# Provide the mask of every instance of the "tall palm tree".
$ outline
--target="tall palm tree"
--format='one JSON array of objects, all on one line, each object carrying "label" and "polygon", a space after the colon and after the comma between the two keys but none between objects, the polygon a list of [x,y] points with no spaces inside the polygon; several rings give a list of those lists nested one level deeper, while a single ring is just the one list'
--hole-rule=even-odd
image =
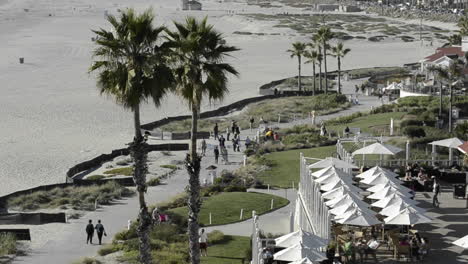
[{"label": "tall palm tree", "polygon": [[101,93],[113,96],[117,103],[133,112],[134,134],[134,139],[129,148],[134,161],[133,179],[137,187],[139,199],[139,224],[138,229],[140,258],[140,262],[146,264],[152,263],[150,251],[150,244],[149,231],[152,224],[145,199],[145,193],[147,189],[146,180],[148,147],[143,138],[140,128],[140,116],[139,105],[151,98],[155,105],[159,106],[171,83],[171,71],[166,65],[164,58],[163,46],[156,46],[165,27],[156,27],[152,25],[154,17],[150,9],[140,14],[135,13],[131,8],[121,13],[120,17],[108,16],[106,20],[113,26],[111,31],[101,29],[92,31],[96,34],[95,47],[93,55],[95,59],[90,68],[90,72],[97,71],[97,85]]},{"label": "tall palm tree", "polygon": [[348,54],[351,50],[348,48],[344,48],[343,43],[341,42],[336,45],[337,46],[332,47],[332,55],[337,58],[338,64],[338,94],[341,94],[341,59]]},{"label": "tall palm tree", "polygon": [[318,35],[316,34],[312,37],[312,41],[310,44],[311,47],[316,47],[318,55],[317,62],[318,60],[319,72],[319,88],[322,92],[323,91],[322,76],[322,69],[323,55],[322,50],[321,41]]},{"label": "tall palm tree", "polygon": [[325,93],[329,92],[328,91],[328,87],[327,68],[327,50],[329,49],[329,45],[328,42],[333,38],[333,34],[330,28],[326,26],[324,26],[319,29],[317,33],[317,37],[320,41],[322,46],[323,53],[324,67],[325,87]]},{"label": "tall palm tree", "polygon": [[207,24],[207,18],[199,21],[189,16],[183,24],[175,22],[175,32],[167,31],[173,54],[173,71],[177,85],[176,90],[179,96],[187,102],[192,112],[192,119],[190,152],[186,159],[186,166],[189,176],[188,195],[189,193],[188,207],[189,211],[188,222],[190,260],[191,264],[200,264],[199,233],[198,217],[201,205],[200,194],[200,184],[199,177],[201,157],[197,153],[197,143],[198,119],[202,100],[205,96],[210,100],[220,100],[228,93],[228,74],[239,75],[234,67],[224,61],[227,56],[240,49],[226,45],[222,35],[215,30],[212,25]]},{"label": "tall palm tree", "polygon": [[306,44],[301,42],[296,42],[292,44],[292,49],[288,49],[287,52],[289,52],[291,58],[297,57],[298,59],[298,89],[300,93],[302,87],[301,78],[301,74],[302,56],[303,58],[305,51],[306,53]]},{"label": "tall palm tree", "polygon": [[312,64],[313,68],[313,95],[315,95],[316,91],[316,65],[318,65],[321,60],[321,54],[319,54],[315,49],[314,51],[312,47],[311,49],[307,51],[304,55],[305,58],[307,58],[306,64]]}]

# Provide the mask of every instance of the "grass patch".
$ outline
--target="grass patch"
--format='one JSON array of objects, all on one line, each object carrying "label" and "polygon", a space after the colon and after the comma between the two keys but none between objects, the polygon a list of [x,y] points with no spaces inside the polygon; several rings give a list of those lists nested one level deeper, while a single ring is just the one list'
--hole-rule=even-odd
[{"label": "grass patch", "polygon": [[73,264],[102,264],[102,262],[94,258],[86,257],[82,259],[77,261],[73,262]]},{"label": "grass patch", "polygon": [[177,165],[167,164],[165,165],[160,165],[161,168],[172,169],[170,170],[175,170],[179,169]]},{"label": "grass patch", "polygon": [[373,134],[379,137],[381,133],[385,135],[389,133],[390,119],[393,117],[395,124],[404,117],[408,113],[402,112],[390,112],[386,113],[373,114],[356,118],[350,122],[345,124],[333,125],[326,127],[330,131],[334,131],[339,132],[342,136],[344,130],[347,126],[351,128],[360,128],[361,133],[366,133]]},{"label": "grass patch", "polygon": [[108,175],[117,176],[115,175],[132,176],[133,174],[133,167],[124,167],[120,168],[117,168],[105,171],[104,174]]},{"label": "grass patch", "polygon": [[273,153],[265,155],[265,159],[269,160],[273,165],[268,169],[260,173],[258,177],[265,184],[269,184],[272,186],[283,188],[291,188],[293,180],[296,185],[299,181],[299,173],[300,153],[302,152],[306,157],[319,158],[324,158],[330,156],[336,152],[336,146],[327,146],[325,147],[320,147],[308,149],[293,150]]},{"label": "grass patch", "polygon": [[78,210],[94,210],[95,200],[98,199],[99,203],[103,205],[109,204],[114,200],[133,195],[133,191],[114,182],[110,182],[102,185],[82,186],[78,187],[72,186],[64,188],[57,188],[47,191],[38,191],[33,193],[11,198],[7,201],[8,208],[18,209],[22,211],[35,210],[43,208],[60,208],[69,207]]},{"label": "grass patch", "polygon": [[161,182],[159,176],[158,178],[154,178],[147,181],[147,185],[150,186],[156,186],[160,185]]},{"label": "grass patch", "polygon": [[[274,199],[274,209],[277,209],[286,205],[290,202],[286,199],[272,195],[259,193],[233,192],[228,193],[222,193],[207,198],[203,202],[200,214],[200,223],[205,226],[209,226],[209,214],[211,211],[212,217],[212,225],[221,225],[240,221],[240,213],[241,209],[244,209],[243,220],[249,219],[253,210],[260,214],[268,213],[271,209],[271,200]],[[170,210],[170,211],[180,216],[185,217],[188,213],[187,207],[181,207]]]},{"label": "grass patch", "polygon": [[201,264],[238,264],[247,263],[248,261],[245,257],[249,254],[245,254],[251,249],[250,244],[250,238],[241,236],[229,236],[225,235],[223,239],[214,243],[210,239],[210,234],[209,239],[210,245],[208,249],[208,257],[201,257]]},{"label": "grass patch", "polygon": [[8,233],[0,233],[0,256],[11,255],[16,254],[17,250],[16,245],[16,239],[15,235]]}]

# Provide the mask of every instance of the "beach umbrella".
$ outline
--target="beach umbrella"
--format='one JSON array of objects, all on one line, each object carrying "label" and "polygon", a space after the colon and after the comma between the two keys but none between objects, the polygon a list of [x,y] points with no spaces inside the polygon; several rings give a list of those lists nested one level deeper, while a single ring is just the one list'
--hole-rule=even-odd
[{"label": "beach umbrella", "polygon": [[338,179],[332,182],[320,186],[320,190],[324,191],[325,192],[329,191],[342,186],[346,186],[350,191],[358,193],[363,191],[359,188],[346,181],[341,179]]},{"label": "beach umbrella", "polygon": [[336,197],[336,198],[329,201],[325,202],[325,206],[326,205],[332,208],[347,204],[351,204],[353,203],[363,207],[369,207],[369,205],[361,200],[360,199],[360,198],[356,196],[351,193],[349,193],[341,197]]},{"label": "beach umbrella", "polygon": [[386,187],[380,191],[367,196],[368,199],[379,200],[383,199],[395,193],[401,196],[409,198],[413,197],[413,195],[406,192],[401,192],[399,191],[395,188],[389,186],[387,187]]},{"label": "beach umbrella", "polygon": [[413,210],[417,211],[421,213],[425,213],[427,211],[424,209],[408,203],[402,200],[402,201],[392,204],[382,209],[379,213],[381,215],[389,217],[389,216],[393,216],[397,214],[403,210],[407,208],[411,208]]},{"label": "beach umbrella", "polygon": [[349,169],[358,168],[354,165],[339,159],[331,157],[327,157],[327,158],[315,163],[308,166],[310,168],[308,169],[321,168],[326,168],[332,166],[343,169]]},{"label": "beach umbrella", "polygon": [[327,174],[323,175],[315,180],[317,183],[324,184],[330,183],[337,180],[341,179],[351,184],[354,182],[351,175],[347,173],[341,171],[335,171],[337,172],[332,172],[329,174]]},{"label": "beach umbrella", "polygon": [[320,252],[316,250],[306,246],[301,243],[296,245],[295,245],[282,250],[274,254],[274,260],[285,261],[290,261],[290,262],[302,260],[302,259],[307,258],[312,261],[322,261],[327,259],[325,253]]},{"label": "beach umbrella", "polygon": [[359,194],[355,192],[353,192],[347,187],[349,186],[341,186],[339,187],[334,189],[326,192],[322,194],[322,197],[327,200],[329,200],[333,199],[337,197],[341,197],[345,195],[345,194],[352,193],[362,199],[363,197]]},{"label": "beach umbrella", "polygon": [[375,166],[364,172],[355,176],[357,178],[365,179],[369,177],[371,177],[380,172],[385,172],[387,175],[396,177],[398,175],[395,173],[390,171],[379,166]]},{"label": "beach umbrella", "polygon": [[306,246],[310,248],[319,248],[324,247],[328,245],[328,241],[325,239],[308,232],[301,229],[300,230],[290,233],[275,239],[275,245],[278,247],[287,248],[301,243]]},{"label": "beach umbrella", "polygon": [[359,205],[355,204],[350,204],[348,208],[346,208],[346,210],[341,212],[340,214],[336,214],[334,218],[335,221],[339,219],[347,218],[356,212],[359,211],[375,216],[377,213],[366,207],[359,207]]},{"label": "beach umbrella", "polygon": [[338,219],[340,220],[336,221],[337,223],[355,226],[372,226],[377,225],[382,223],[373,215],[366,213],[362,211],[357,211],[352,214],[346,218]]},{"label": "beach umbrella", "polygon": [[432,219],[412,208],[408,207],[393,216],[390,216],[384,219],[385,224],[389,225],[414,225],[424,223],[428,223],[432,221]]},{"label": "beach umbrella", "polygon": [[402,151],[404,151],[403,150],[397,147],[389,145],[387,145],[379,143],[375,143],[357,150],[352,153],[353,157],[354,155],[363,154],[363,155],[370,154],[375,154],[390,155],[394,155]]},{"label": "beach umbrella", "polygon": [[403,182],[391,175],[389,175],[384,172],[379,172],[379,173],[361,180],[360,183],[366,184],[367,185],[371,185],[384,184],[390,181],[394,183],[400,184]]},{"label": "beach umbrella", "polygon": [[311,260],[307,258],[303,258],[303,259],[296,261],[291,262],[288,264],[314,264]]},{"label": "beach umbrella", "polygon": [[468,249],[468,235],[464,237],[457,240],[453,242],[452,243],[456,245],[465,249]]},{"label": "beach umbrella", "polygon": [[337,170],[334,166],[329,166],[327,167],[314,172],[311,174],[314,178],[318,178],[331,172],[333,172]]},{"label": "beach umbrella", "polygon": [[371,187],[367,189],[366,190],[373,193],[379,192],[383,190],[383,189],[387,187],[391,187],[398,190],[398,191],[403,192],[413,193],[413,190],[410,189],[404,186],[394,182],[390,181],[389,182],[382,184],[378,184]]},{"label": "beach umbrella", "polygon": [[336,216],[337,215],[341,215],[350,210],[352,210],[355,208],[360,208],[360,205],[357,204],[353,202],[354,203],[345,204],[338,206],[329,210],[329,213]]},{"label": "beach umbrella", "polygon": [[392,194],[383,199],[377,201],[371,204],[373,207],[384,208],[389,206],[395,203],[399,203],[402,201],[403,201],[409,204],[413,205],[417,204],[417,202],[408,198],[401,196],[396,193],[395,193],[393,194]]}]

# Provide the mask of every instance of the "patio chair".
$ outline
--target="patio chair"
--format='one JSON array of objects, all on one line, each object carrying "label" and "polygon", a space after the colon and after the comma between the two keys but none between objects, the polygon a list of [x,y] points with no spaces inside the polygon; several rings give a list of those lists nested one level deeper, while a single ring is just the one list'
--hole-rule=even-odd
[{"label": "patio chair", "polygon": [[396,244],[394,246],[394,257],[398,260],[399,260],[401,255],[405,256],[406,260],[409,261],[412,259],[411,256],[411,251],[410,246],[407,246]]}]

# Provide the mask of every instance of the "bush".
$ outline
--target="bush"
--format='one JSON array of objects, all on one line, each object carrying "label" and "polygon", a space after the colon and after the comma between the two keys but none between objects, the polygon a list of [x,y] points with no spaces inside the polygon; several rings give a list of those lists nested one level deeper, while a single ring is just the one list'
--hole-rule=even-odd
[{"label": "bush", "polygon": [[159,167],[173,170],[177,170],[179,168],[175,165],[168,164],[166,165],[162,165]]},{"label": "bush", "polygon": [[155,178],[148,180],[147,183],[148,186],[157,186],[161,184],[160,179],[158,178]]},{"label": "bush", "polygon": [[228,186],[224,188],[224,192],[246,192],[247,190],[247,188],[243,186],[229,185],[231,186]]},{"label": "bush", "polygon": [[104,174],[113,175],[117,175],[132,176],[133,174],[133,167],[124,167],[122,168],[117,168],[105,171]]},{"label": "bush", "polygon": [[173,197],[169,200],[165,202],[159,203],[155,206],[157,207],[161,210],[164,211],[170,209],[186,206],[187,205],[188,195],[188,194],[184,192],[185,193],[181,193]]},{"label": "bush", "polygon": [[98,251],[98,253],[100,256],[104,256],[121,250],[121,246],[114,244],[103,245]]},{"label": "bush", "polygon": [[409,119],[410,120],[405,120],[401,122],[400,126],[403,128],[403,127],[414,126],[422,126],[423,124],[423,122],[419,120]]},{"label": "bush", "polygon": [[426,134],[423,128],[416,126],[408,126],[404,129],[403,134],[406,135],[411,138],[422,138],[426,136]]},{"label": "bush", "polygon": [[218,230],[214,230],[208,234],[208,240],[210,243],[211,244],[216,244],[221,242],[224,241],[225,237],[224,233]]},{"label": "bush", "polygon": [[16,246],[16,238],[14,234],[8,233],[0,233],[0,256],[15,254],[16,254],[17,251]]},{"label": "bush", "polygon": [[84,178],[87,180],[95,180],[95,181],[104,179],[106,177],[103,175],[91,175],[91,176]]}]

